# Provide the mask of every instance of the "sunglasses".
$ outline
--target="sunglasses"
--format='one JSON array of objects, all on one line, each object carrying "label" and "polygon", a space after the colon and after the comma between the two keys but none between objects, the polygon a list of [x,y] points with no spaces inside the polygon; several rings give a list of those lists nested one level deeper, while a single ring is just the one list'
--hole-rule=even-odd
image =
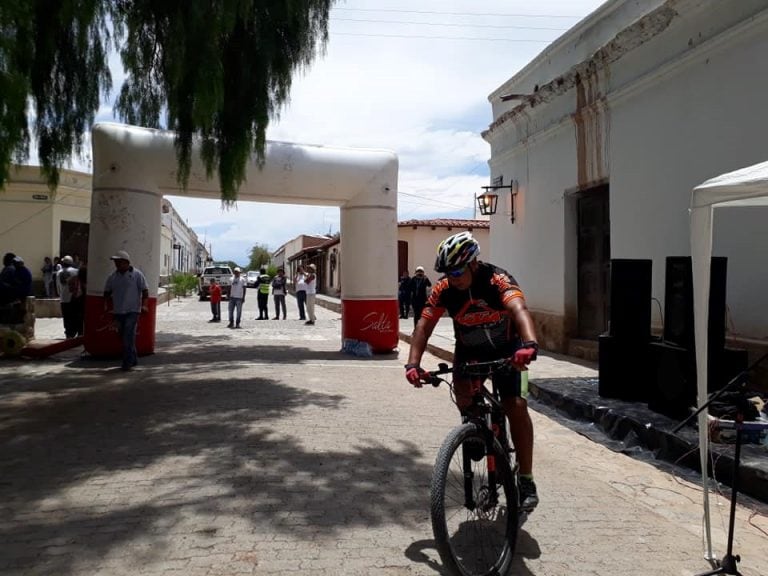
[{"label": "sunglasses", "polygon": [[457,269],[447,271],[446,274],[448,277],[457,278],[463,276],[467,269],[467,265]]}]

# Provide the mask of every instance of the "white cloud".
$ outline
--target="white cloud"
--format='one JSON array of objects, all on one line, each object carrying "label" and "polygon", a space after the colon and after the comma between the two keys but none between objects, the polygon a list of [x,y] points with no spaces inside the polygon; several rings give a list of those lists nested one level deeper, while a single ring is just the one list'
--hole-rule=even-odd
[{"label": "white cloud", "polygon": [[[473,217],[473,198],[488,181],[489,148],[479,135],[492,119],[487,95],[512,76],[557,37],[603,2],[599,0],[541,0],[535,3],[510,0],[421,0],[417,3],[404,0],[349,0],[337,3],[331,14],[330,39],[325,56],[319,55],[309,69],[294,78],[290,102],[268,129],[268,139],[300,143],[390,149],[399,155],[399,219],[453,216]],[[218,201],[171,197],[178,211],[207,243],[212,242],[215,258],[245,262],[250,246],[263,243],[274,249],[300,233],[338,232],[339,212],[338,208],[265,204],[239,202],[235,210],[222,210]],[[123,70],[112,72],[115,83],[111,100],[117,97]],[[98,118],[112,120],[111,101],[100,109]]]}]

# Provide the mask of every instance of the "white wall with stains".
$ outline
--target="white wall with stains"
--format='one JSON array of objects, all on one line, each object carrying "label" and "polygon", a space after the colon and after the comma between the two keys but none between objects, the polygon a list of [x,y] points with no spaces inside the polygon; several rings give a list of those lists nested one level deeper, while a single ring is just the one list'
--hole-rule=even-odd
[{"label": "white wall with stains", "polygon": [[[609,184],[611,258],[653,258],[653,296],[663,304],[666,256],[690,255],[688,205],[692,188],[710,177],[768,159],[768,111],[765,104],[768,76],[763,73],[768,55],[768,6],[764,1],[720,2],[715,0],[639,1],[610,1],[563,36],[533,62],[489,96],[495,119],[483,136],[491,145],[491,175],[519,180],[518,217],[513,225],[503,213],[491,217],[491,259],[510,269],[527,288],[528,304],[535,310],[560,316],[568,330],[576,313],[576,228],[573,195],[598,183]],[[728,291],[729,328],[732,334],[750,338],[768,338],[768,309],[764,301],[768,231],[765,208],[745,214],[734,210],[716,222],[714,252],[729,258]],[[655,324],[661,323],[657,307],[653,307]],[[503,103],[502,96],[518,95]]]}]

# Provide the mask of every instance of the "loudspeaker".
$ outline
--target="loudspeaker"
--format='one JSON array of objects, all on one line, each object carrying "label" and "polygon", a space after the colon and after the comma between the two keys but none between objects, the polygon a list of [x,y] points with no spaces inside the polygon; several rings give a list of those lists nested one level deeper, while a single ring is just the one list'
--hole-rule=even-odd
[{"label": "loudspeaker", "polygon": [[652,260],[640,259],[612,259],[610,269],[610,290],[609,335],[621,338],[627,338],[637,341],[649,341],[650,337],[651,313],[651,298]]},{"label": "loudspeaker", "polygon": [[695,356],[692,352],[682,347],[664,342],[654,342],[649,344],[650,355],[655,371],[651,393],[648,402],[648,407],[653,411],[677,420],[682,420],[690,414],[690,407],[695,407],[697,402]]},{"label": "loudspeaker", "polygon": [[598,392],[601,397],[612,398],[628,401],[640,401],[645,402],[649,399],[653,382],[652,365],[647,362],[648,342],[624,339],[605,334],[598,337],[599,354],[598,361],[599,378]]},{"label": "loudspeaker", "polygon": [[[664,341],[693,351],[695,343],[694,330],[693,290],[692,261],[690,257],[667,257],[666,264],[664,319]],[[727,265],[727,257],[713,257],[711,263],[708,331],[708,345],[711,353],[717,353],[725,347],[725,316]]]},{"label": "loudspeaker", "polygon": [[[648,347],[655,371],[649,393],[648,406],[651,410],[681,421],[690,414],[690,408],[697,406],[697,376],[695,352],[666,342],[651,342]],[[732,379],[748,368],[748,356],[746,350],[725,348],[719,352],[715,352],[709,357],[707,394],[711,394],[722,388]]]},{"label": "loudspeaker", "polygon": [[724,348],[717,356],[710,356],[710,372],[711,376],[708,382],[708,389],[709,393],[719,390],[731,381],[735,377],[748,368],[748,352],[744,349]]}]

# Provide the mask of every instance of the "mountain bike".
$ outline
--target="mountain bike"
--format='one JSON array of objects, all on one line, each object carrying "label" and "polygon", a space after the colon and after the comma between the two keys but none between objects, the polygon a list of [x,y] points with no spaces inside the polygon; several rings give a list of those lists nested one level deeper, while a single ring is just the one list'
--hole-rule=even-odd
[{"label": "mountain bike", "polygon": [[[496,361],[463,364],[458,367],[461,372],[471,378],[473,394],[471,405],[462,411],[462,424],[451,430],[440,448],[434,468],[430,492],[432,526],[437,549],[444,564],[463,576],[502,576],[507,573],[512,563],[518,530],[529,514],[519,508],[518,465],[516,461],[503,407],[495,383],[489,391],[483,381],[499,371],[516,369],[503,360]],[[422,380],[436,387],[443,383],[448,385],[454,398],[453,382],[440,377],[453,372],[453,368],[442,362],[435,371],[426,372]]]}]

